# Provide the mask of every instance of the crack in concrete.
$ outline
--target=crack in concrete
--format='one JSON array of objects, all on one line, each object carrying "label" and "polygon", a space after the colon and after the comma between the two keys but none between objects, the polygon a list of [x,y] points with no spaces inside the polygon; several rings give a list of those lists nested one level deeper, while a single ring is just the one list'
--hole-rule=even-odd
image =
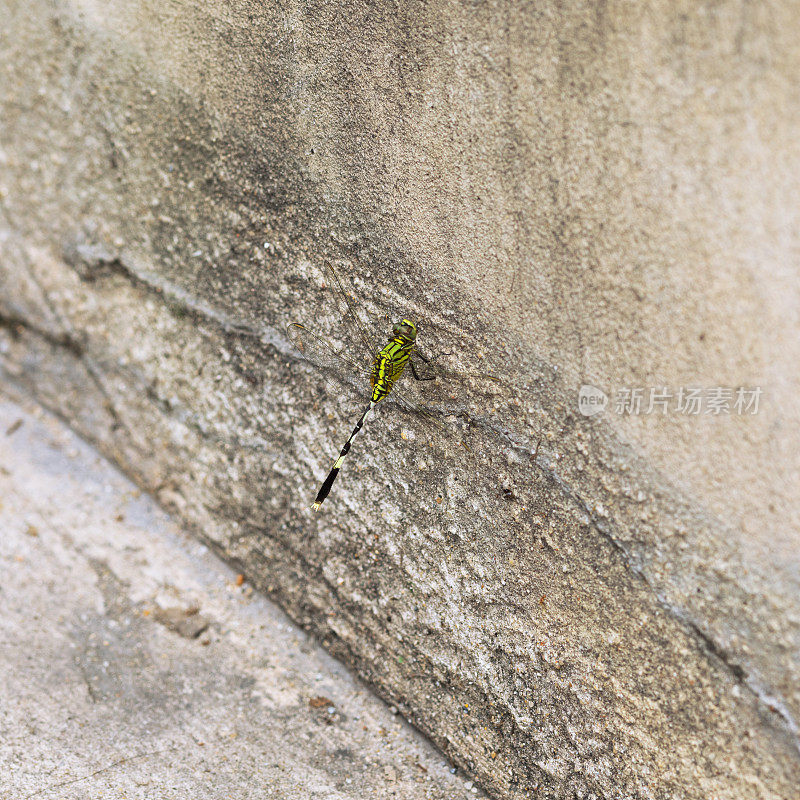
[{"label": "crack in concrete", "polygon": [[55,347],[65,349],[77,358],[82,358],[84,351],[84,345],[80,340],[68,332],[56,333],[47,330],[16,314],[0,309],[0,328],[6,329],[14,339],[18,339],[21,329],[33,334]]}]

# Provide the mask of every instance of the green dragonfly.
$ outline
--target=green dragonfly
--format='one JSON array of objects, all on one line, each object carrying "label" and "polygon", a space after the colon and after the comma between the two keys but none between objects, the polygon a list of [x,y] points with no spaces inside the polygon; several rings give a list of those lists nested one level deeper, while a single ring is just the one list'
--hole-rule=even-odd
[{"label": "green dragonfly", "polygon": [[[386,345],[376,352],[360,321],[354,306],[332,266],[326,262],[326,270],[341,296],[347,304],[348,316],[367,352],[374,353],[369,374],[371,393],[369,404],[362,413],[319,490],[312,507],[316,512],[328,496],[354,440],[377,404],[389,394],[408,365],[414,379],[418,381],[434,380],[436,375],[421,374],[422,366],[415,363],[415,357],[428,366],[432,360],[424,356],[417,347],[417,324],[409,319],[403,319],[393,325]],[[288,326],[287,333],[295,348],[310,362],[327,369],[351,371],[366,373],[365,369],[340,352],[326,339],[310,331],[306,326],[296,322]],[[404,403],[430,420],[439,421],[428,412],[404,400]],[[495,382],[499,380],[491,375],[472,375]]]}]

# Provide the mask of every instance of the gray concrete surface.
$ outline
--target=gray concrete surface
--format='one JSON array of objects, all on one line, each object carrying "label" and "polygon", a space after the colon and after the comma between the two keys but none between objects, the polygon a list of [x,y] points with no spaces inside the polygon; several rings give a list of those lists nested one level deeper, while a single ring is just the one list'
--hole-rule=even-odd
[{"label": "gray concrete surface", "polygon": [[[800,463],[800,119],[798,11],[796,0],[698,2],[436,2],[393,7],[352,0],[313,3],[0,0],[5,22],[0,34],[0,378],[57,412],[353,668],[499,797],[602,798],[795,798],[800,779]],[[494,389],[452,376],[406,392],[433,410],[441,425],[388,400],[364,432],[323,515],[306,508],[364,399],[344,373],[327,374],[292,350],[284,329],[291,320],[313,324],[343,347],[354,342],[321,272],[323,259],[333,259],[373,329],[402,314],[419,319],[422,346],[450,370],[493,369],[504,381]],[[582,382],[602,387],[761,386],[765,395],[758,415],[579,415],[576,396]]]},{"label": "gray concrete surface", "polygon": [[273,605],[160,510],[154,502],[62,423],[28,403],[19,405],[0,393],[0,740],[0,796],[3,800],[95,798],[166,800],[239,798],[317,800],[356,798],[450,799],[484,796],[424,739]]}]

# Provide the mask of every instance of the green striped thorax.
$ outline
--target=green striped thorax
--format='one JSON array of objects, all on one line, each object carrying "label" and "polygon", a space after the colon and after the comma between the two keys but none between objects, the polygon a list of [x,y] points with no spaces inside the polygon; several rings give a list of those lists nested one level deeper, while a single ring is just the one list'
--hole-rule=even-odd
[{"label": "green striped thorax", "polygon": [[371,400],[377,402],[385,397],[391,390],[395,382],[401,375],[415,346],[417,331],[416,325],[407,318],[393,325],[392,334],[387,345],[377,354],[373,364],[371,375],[371,382],[373,389]]}]

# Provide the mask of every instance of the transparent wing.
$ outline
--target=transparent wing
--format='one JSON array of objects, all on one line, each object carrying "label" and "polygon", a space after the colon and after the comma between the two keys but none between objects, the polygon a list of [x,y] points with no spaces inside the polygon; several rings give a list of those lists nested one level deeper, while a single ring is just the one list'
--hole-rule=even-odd
[{"label": "transparent wing", "polygon": [[345,377],[356,376],[369,376],[371,364],[358,363],[351,355],[338,348],[330,341],[312,332],[305,326],[299,323],[291,323],[287,328],[287,335],[296,350],[309,362],[320,368],[340,373]]},{"label": "transparent wing", "polygon": [[416,388],[411,390],[414,397],[415,405],[425,416],[442,420],[446,417],[483,418],[487,415],[495,415],[500,410],[505,407],[508,393],[506,384],[497,377],[489,373],[462,370],[440,362],[439,358],[445,358],[452,354],[444,353],[415,365],[420,380],[408,382]]},{"label": "transparent wing", "polygon": [[401,407],[422,417],[440,429],[447,428],[442,419],[434,413],[435,409],[425,407],[410,399],[402,390],[395,387],[383,402],[395,402]]},{"label": "transparent wing", "polygon": [[287,335],[299,357],[316,369],[318,388],[339,406],[342,416],[350,417],[369,399],[371,388],[369,379],[370,365],[366,365],[355,360],[350,352],[340,348],[331,341],[310,331],[300,323],[293,323],[287,326]]},{"label": "transparent wing", "polygon": [[347,307],[348,312],[346,316],[350,324],[353,328],[362,346],[370,357],[374,356],[378,349],[375,342],[373,342],[366,328],[358,315],[356,307],[346,291],[337,273],[330,262],[326,261],[324,262],[328,275],[338,289],[338,293],[344,301]]},{"label": "transparent wing", "polygon": [[453,354],[448,353],[442,353],[428,359],[419,356],[421,363],[416,362],[416,370],[420,375],[419,380],[424,381],[434,379],[439,387],[445,387],[450,391],[456,390],[459,383],[473,392],[493,396],[501,393],[505,382],[496,376],[486,372],[468,371],[442,363],[441,359]]},{"label": "transparent wing", "polygon": [[471,372],[462,371],[440,366],[432,366],[432,371],[435,377],[440,380],[455,382],[472,382],[477,390],[492,392],[498,389],[504,384],[499,378],[489,373]]}]

